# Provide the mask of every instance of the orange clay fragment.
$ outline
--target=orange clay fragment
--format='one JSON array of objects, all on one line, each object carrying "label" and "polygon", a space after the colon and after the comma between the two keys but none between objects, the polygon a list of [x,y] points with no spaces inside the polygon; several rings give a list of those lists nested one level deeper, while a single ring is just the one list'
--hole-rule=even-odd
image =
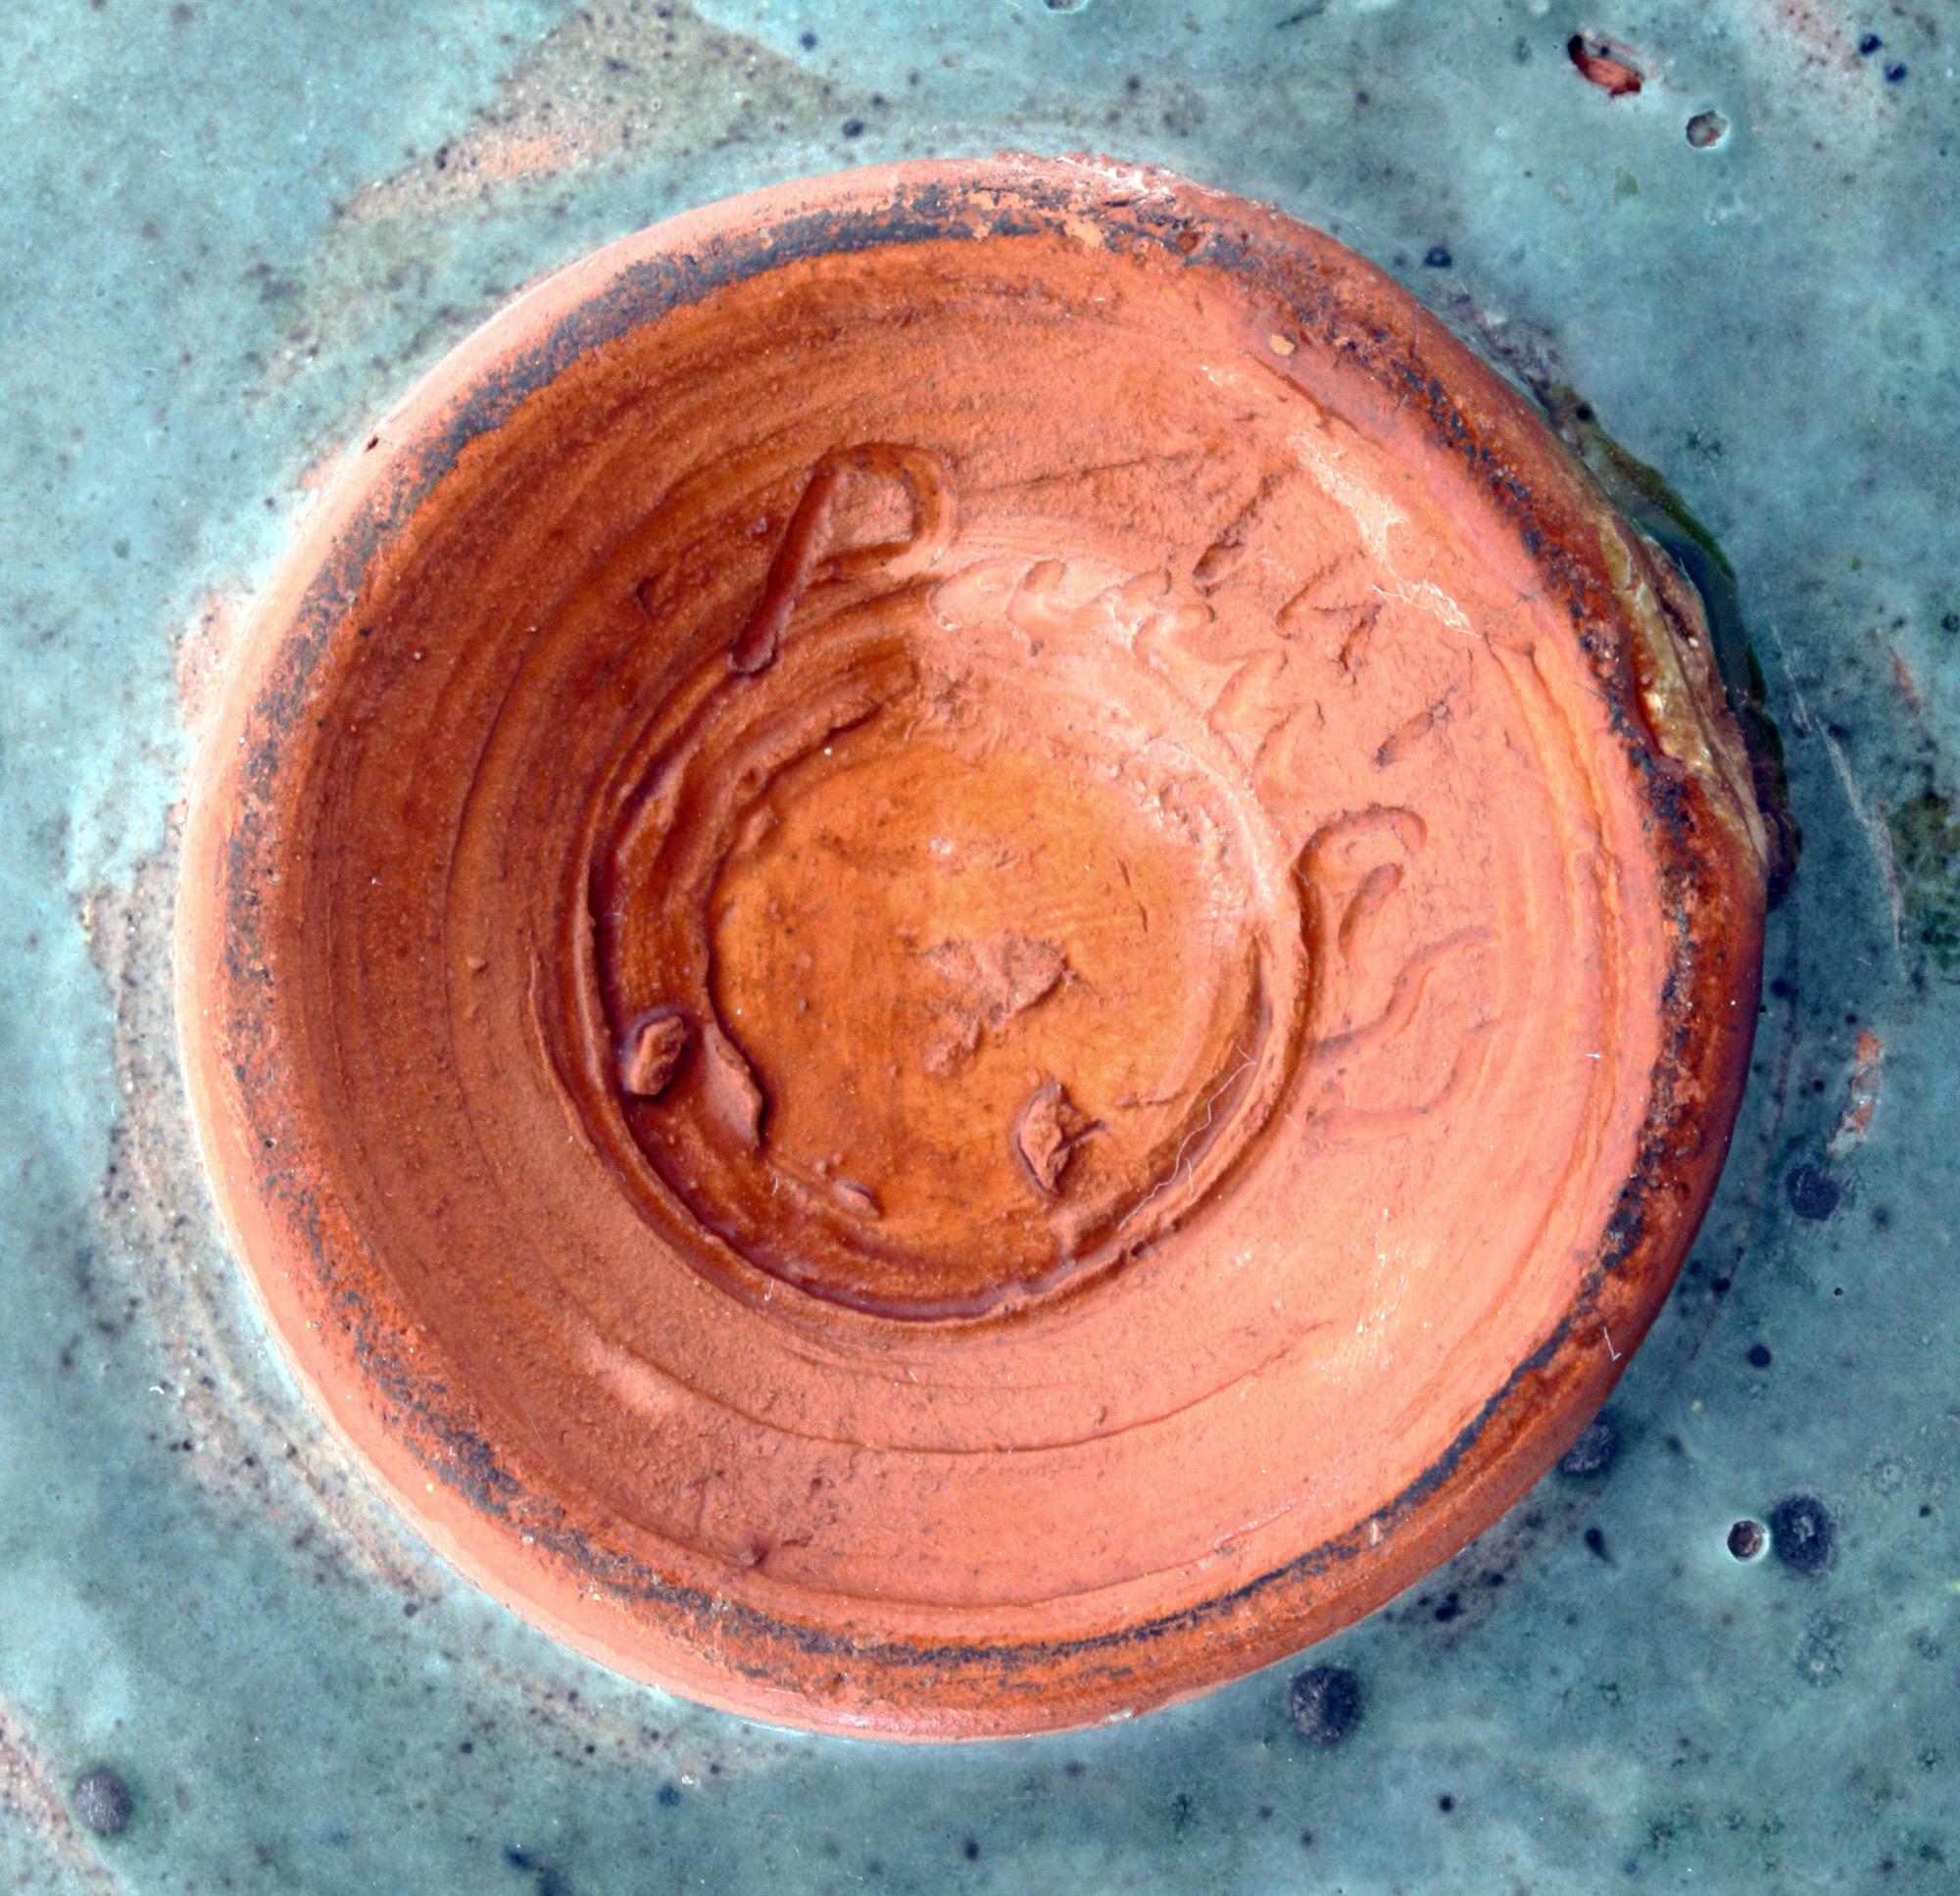
[{"label": "orange clay fragment", "polygon": [[1506,386],[1383,275],[1328,238],[1260,207],[1110,163],[1010,158],[858,171],[710,208],[615,244],[527,294],[437,369],[348,466],[262,603],[196,766],[177,947],[186,1071],[216,1191],[272,1327],[323,1410],[411,1520],[526,1618],[626,1671],[745,1715],[916,1739],[1018,1733],[1132,1713],[1237,1676],[1352,1621],[1465,1544],[1558,1456],[1601,1401],[1673,1281],[1715,1182],[1750,1047],[1764,892],[1764,837],[1694,598]]},{"label": "orange clay fragment", "polygon": [[671,1081],[686,1048],[689,1037],[686,1021],[676,1013],[648,1015],[632,1032],[621,1061],[620,1084],[622,1092],[630,1096],[653,1099],[661,1097]]},{"label": "orange clay fragment", "polygon": [[1642,89],[1643,75],[1627,51],[1612,42],[1576,33],[1567,41],[1568,56],[1582,76],[1613,97],[1636,95]]}]

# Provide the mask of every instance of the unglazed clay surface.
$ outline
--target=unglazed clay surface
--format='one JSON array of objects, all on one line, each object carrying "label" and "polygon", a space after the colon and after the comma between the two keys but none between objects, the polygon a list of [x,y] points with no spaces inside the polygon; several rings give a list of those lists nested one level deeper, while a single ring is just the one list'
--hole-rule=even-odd
[{"label": "unglazed clay surface", "polygon": [[1693,597],[1504,388],[1361,261],[1302,226],[1159,174],[1005,159],[793,186],[651,231],[549,282],[448,363],[342,471],[333,504],[270,590],[206,754],[191,821],[179,963],[193,1090],[222,1201],[281,1337],[335,1420],[425,1531],[522,1611],[624,1668],[769,1718],[902,1735],[972,1735],[1084,1722],[1189,1692],[1352,1618],[1467,1537],[1566,1445],[1641,1337],[1714,1184],[1752,1025],[1767,844]]}]

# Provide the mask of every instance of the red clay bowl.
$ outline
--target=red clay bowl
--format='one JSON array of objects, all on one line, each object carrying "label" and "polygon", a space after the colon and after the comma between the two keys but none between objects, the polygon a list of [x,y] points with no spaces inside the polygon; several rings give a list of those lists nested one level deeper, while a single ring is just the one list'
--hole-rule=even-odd
[{"label": "red clay bowl", "polygon": [[1674,1279],[1718,1175],[1756,1013],[1766,843],[1696,600],[1507,387],[1389,280],[1332,240],[1256,205],[1106,162],[1004,159],[858,171],[710,207],[607,248],[525,295],[438,367],[345,465],[259,608],[197,763],[179,914],[180,1015],[192,1102],[219,1201],[273,1329],[319,1405],[415,1525],[521,1615],[616,1667],[689,1696],[785,1724],[917,1739],[1022,1733],[1137,1713],[1292,1652],[1382,1603],[1491,1523],[1565,1447],[1609,1389]]}]

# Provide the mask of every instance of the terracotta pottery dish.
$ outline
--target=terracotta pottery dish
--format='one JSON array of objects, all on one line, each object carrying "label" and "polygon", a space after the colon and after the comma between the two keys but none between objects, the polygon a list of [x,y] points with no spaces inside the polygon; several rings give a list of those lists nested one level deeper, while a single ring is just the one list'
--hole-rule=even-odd
[{"label": "terracotta pottery dish", "polygon": [[446,361],[344,462],[258,608],[197,758],[180,900],[178,1010],[197,1127],[233,1242],[305,1386],[406,1515],[458,1565],[534,1623],[627,1673],[759,1719],[908,1739],[1014,1734],[1129,1715],[1274,1661],[1369,1611],[1487,1527],[1568,1445],[1612,1386],[1675,1277],[1720,1170],[1756,1012],[1768,842],[1692,589],[1605,501],[1525,402],[1385,276],[1331,239],[1259,206],[1114,163],[1012,158],[859,170],[709,208],[607,248],[528,292]]}]

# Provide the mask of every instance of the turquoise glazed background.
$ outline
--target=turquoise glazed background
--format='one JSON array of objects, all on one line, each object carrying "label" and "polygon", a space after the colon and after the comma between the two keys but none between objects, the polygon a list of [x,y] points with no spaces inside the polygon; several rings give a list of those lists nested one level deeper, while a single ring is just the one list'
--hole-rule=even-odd
[{"label": "turquoise glazed background", "polygon": [[[1793,0],[1462,6],[1389,0],[956,0],[546,4],[544,0],[76,0],[12,9],[0,23],[0,1887],[36,1892],[1028,1891],[1926,1891],[1960,1888],[1960,1337],[1953,1315],[1960,1238],[1960,584],[1954,559],[1960,19],[1944,6]],[[168,997],[169,925],[188,721],[226,633],[310,503],[309,473],[524,282],[665,213],[797,173],[1005,146],[1107,150],[1280,203],[1371,255],[1521,381],[1575,390],[1624,450],[1660,472],[1726,552],[1785,743],[1804,856],[1772,930],[1755,1071],[1716,1210],[1592,1451],[1414,1593],[1313,1654],[1358,1679],[1359,1715],[1330,1746],[1296,1730],[1287,1666],[1172,1712],[1091,1733],[965,1750],[900,1750],[791,1735],[694,1710],[569,1656],[455,1579],[365,1489],[283,1375],[214,1230],[183,1120]],[[1609,98],[1567,56],[1578,31],[1621,44],[1644,85]],[[1727,1539],[1740,1519],[1771,1523],[1771,1551],[1738,1561]]]}]

